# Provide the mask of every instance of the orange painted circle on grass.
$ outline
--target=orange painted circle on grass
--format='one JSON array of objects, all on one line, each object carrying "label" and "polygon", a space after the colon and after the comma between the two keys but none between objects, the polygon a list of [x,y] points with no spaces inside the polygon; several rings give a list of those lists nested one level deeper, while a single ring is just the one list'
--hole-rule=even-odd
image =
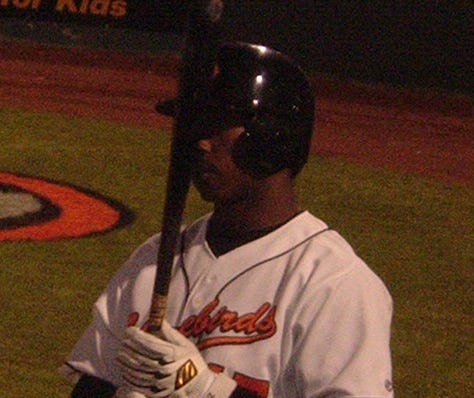
[{"label": "orange painted circle on grass", "polygon": [[81,237],[104,233],[111,230],[131,223],[134,219],[133,213],[124,206],[117,202],[100,194],[67,184],[56,182],[41,178],[23,176],[7,173],[0,173],[0,189],[9,190],[18,195],[31,195],[39,204],[40,210],[20,215],[21,222],[16,222],[15,217],[11,217],[6,223],[0,219],[0,241],[34,240],[39,241]]}]

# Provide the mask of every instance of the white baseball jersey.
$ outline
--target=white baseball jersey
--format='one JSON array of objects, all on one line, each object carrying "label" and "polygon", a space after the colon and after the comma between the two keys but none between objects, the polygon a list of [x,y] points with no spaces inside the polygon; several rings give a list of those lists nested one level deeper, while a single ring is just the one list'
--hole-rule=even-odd
[{"label": "white baseball jersey", "polygon": [[[303,213],[269,234],[218,257],[213,254],[204,238],[210,215],[205,216],[183,231],[180,253],[175,257],[166,319],[197,345],[206,361],[214,370],[224,372],[244,387],[257,392],[262,397],[392,397],[391,370],[391,357],[389,348],[392,300],[383,283],[354,252],[347,242],[324,223],[307,212]],[[156,255],[159,239],[158,234],[140,246],[113,278],[94,306],[94,319],[71,353],[68,364],[78,370],[120,385],[121,377],[115,358],[127,325],[143,326],[148,317],[156,266]]]}]

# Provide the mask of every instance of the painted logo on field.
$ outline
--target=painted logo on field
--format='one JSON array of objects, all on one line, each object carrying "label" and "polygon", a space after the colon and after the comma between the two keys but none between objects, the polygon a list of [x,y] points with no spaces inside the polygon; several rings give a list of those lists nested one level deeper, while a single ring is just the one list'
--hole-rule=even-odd
[{"label": "painted logo on field", "polygon": [[134,215],[128,208],[114,200],[92,191],[66,184],[45,179],[0,172],[0,241],[35,240],[40,241],[81,237],[104,233],[129,224],[134,221]]}]

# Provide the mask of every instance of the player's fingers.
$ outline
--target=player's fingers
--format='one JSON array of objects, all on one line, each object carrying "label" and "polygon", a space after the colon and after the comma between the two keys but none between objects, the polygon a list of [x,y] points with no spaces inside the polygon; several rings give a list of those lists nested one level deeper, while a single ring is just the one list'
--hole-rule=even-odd
[{"label": "player's fingers", "polygon": [[166,320],[163,320],[162,327],[162,333],[167,342],[168,342],[181,346],[185,347],[189,345],[189,340],[180,332],[176,329],[171,326]]},{"label": "player's fingers", "polygon": [[174,375],[163,375],[157,372],[153,373],[148,373],[138,372],[131,369],[126,369],[122,374],[123,381],[128,387],[141,392],[146,396],[159,397],[167,397],[173,391]]},{"label": "player's fingers", "polygon": [[140,370],[146,372],[150,372],[154,370],[160,366],[159,362],[148,358],[128,349],[129,348],[123,347],[119,352],[116,359],[119,363],[122,366],[137,370]]},{"label": "player's fingers", "polygon": [[175,375],[171,374],[164,374],[160,372],[142,372],[127,368],[122,373],[123,378],[132,383],[136,386],[143,388],[148,388],[152,386],[161,386],[163,388],[168,385]]},{"label": "player's fingers", "polygon": [[123,379],[124,385],[134,391],[138,392],[147,397],[160,398],[165,397],[169,397],[172,391],[168,389],[161,389],[156,386],[142,386],[124,377]]},{"label": "player's fingers", "polygon": [[155,385],[155,378],[153,373],[149,373],[139,372],[132,369],[125,369],[122,373],[122,378],[132,385],[136,387],[143,388],[149,388]]},{"label": "player's fingers", "polygon": [[173,361],[174,350],[174,346],[170,343],[166,341],[145,332],[136,327],[130,327],[126,329],[126,335],[123,340],[122,344],[132,350],[151,359],[161,361],[169,362]]}]

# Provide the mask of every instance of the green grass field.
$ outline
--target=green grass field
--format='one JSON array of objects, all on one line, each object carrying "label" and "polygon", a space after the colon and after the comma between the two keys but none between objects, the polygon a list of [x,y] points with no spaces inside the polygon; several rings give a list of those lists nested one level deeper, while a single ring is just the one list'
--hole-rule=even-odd
[{"label": "green grass field", "polygon": [[[2,318],[0,325],[0,397],[67,397],[71,388],[57,374],[57,369],[89,321],[91,306],[109,278],[136,246],[159,228],[168,154],[168,134],[163,131],[132,128],[101,121],[73,119],[65,116],[2,109],[0,113],[0,171],[43,177],[72,184],[99,192],[123,203],[136,213],[136,221],[127,227],[99,236],[49,242],[0,242],[0,298]],[[396,397],[465,398],[472,392],[473,335],[472,296],[473,225],[474,189],[462,186],[446,186],[434,180],[411,175],[403,175],[391,170],[370,169],[330,159],[312,158],[297,182],[302,204],[344,235],[359,253],[386,283],[394,298],[395,308],[392,343]],[[190,220],[210,209],[191,191],[185,217]]]}]

